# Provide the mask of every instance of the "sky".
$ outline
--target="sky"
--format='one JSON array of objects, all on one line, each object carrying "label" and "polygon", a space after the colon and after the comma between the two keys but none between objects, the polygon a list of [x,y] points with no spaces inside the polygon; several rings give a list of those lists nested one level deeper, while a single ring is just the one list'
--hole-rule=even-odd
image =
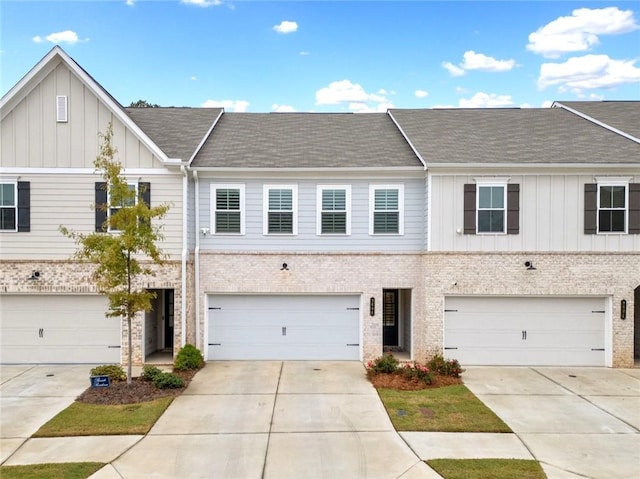
[{"label": "sky", "polygon": [[556,100],[640,100],[640,2],[627,0],[591,2],[574,1],[353,1],[95,0],[58,1],[0,0],[0,92],[3,96],[20,79],[57,43],[124,106],[141,99],[163,106],[224,107],[226,111],[247,112],[383,112],[390,108],[425,108],[546,107]]}]

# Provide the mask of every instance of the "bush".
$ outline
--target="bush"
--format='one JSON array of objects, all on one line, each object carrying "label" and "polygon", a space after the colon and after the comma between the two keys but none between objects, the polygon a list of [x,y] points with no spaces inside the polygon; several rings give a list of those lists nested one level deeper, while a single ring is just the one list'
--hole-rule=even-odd
[{"label": "bush", "polygon": [[143,366],[141,377],[143,380],[152,382],[154,381],[156,377],[157,377],[164,372],[158,368],[158,367],[150,365],[147,365]]},{"label": "bush", "polygon": [[401,370],[403,375],[407,378],[414,381],[421,381],[427,384],[431,384],[433,380],[431,373],[429,368],[417,362],[407,363]]},{"label": "bush", "polygon": [[196,370],[202,368],[204,365],[204,360],[202,354],[194,345],[187,344],[181,348],[176,357],[174,367],[177,370]]},{"label": "bush", "polygon": [[374,373],[393,373],[398,370],[399,362],[393,355],[388,353],[372,361],[367,364],[367,369]]},{"label": "bush", "polygon": [[459,378],[463,371],[457,359],[453,359],[447,360],[440,354],[435,354],[427,363],[427,365],[430,370],[440,375],[445,376],[450,376],[455,378]]},{"label": "bush", "polygon": [[184,380],[175,374],[161,371],[154,377],[153,382],[154,386],[159,389],[176,389],[184,387]]},{"label": "bush", "polygon": [[120,365],[103,365],[92,368],[90,372],[91,376],[109,376],[110,380],[114,382],[123,381],[127,380],[126,373]]}]

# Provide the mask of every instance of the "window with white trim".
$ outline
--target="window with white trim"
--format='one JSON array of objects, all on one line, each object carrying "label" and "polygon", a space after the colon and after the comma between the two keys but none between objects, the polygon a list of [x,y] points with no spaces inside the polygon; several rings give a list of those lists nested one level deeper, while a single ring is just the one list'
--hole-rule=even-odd
[{"label": "window with white trim", "polygon": [[230,184],[224,185],[221,184],[217,185],[211,185],[212,207],[212,216],[213,234],[244,234],[244,185],[238,184]]},{"label": "window with white trim", "polygon": [[264,185],[264,234],[297,234],[297,186],[293,185]]},{"label": "window with white trim", "polygon": [[403,234],[404,220],[404,189],[403,185],[370,185],[370,234]]},{"label": "window with white trim", "polygon": [[317,189],[317,203],[318,207],[317,228],[317,234],[322,235],[338,234],[339,235],[347,235],[351,234],[350,221],[351,186],[320,185]]},{"label": "window with white trim", "polygon": [[616,182],[611,184],[603,183],[598,183],[598,202],[597,206],[598,212],[597,216],[598,220],[598,233],[627,233],[628,199],[628,182]]},{"label": "window with white trim", "polygon": [[17,231],[18,216],[17,193],[17,182],[4,182],[0,184],[0,231]]},{"label": "window with white trim", "polygon": [[504,234],[506,231],[506,185],[486,184],[479,184],[477,187],[477,233],[500,233]]},{"label": "window with white trim", "polygon": [[109,220],[109,231],[120,231],[113,223],[111,219],[121,208],[135,206],[138,198],[138,183],[130,183],[127,185],[130,192],[133,192],[133,194],[124,199],[117,201],[112,198],[110,190],[108,193],[108,203],[109,207],[107,213]]}]

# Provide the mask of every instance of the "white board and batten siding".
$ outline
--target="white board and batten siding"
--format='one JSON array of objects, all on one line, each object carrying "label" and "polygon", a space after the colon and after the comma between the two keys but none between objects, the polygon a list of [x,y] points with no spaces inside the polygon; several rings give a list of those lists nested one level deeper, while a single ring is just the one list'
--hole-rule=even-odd
[{"label": "white board and batten siding", "polygon": [[445,297],[444,328],[444,349],[445,357],[458,360],[462,365],[558,366],[604,366],[610,363],[610,341],[607,298],[599,297],[512,297],[478,296],[456,297]]},{"label": "white board and batten siding", "polygon": [[[567,173],[563,174],[536,174],[524,175],[496,174],[495,176],[509,177],[509,183],[520,184],[520,195],[519,234],[460,234],[464,227],[464,184],[474,183],[474,175],[432,174],[431,179],[431,250],[436,251],[513,251],[549,251],[553,252],[610,251],[620,252],[640,250],[640,235],[611,234],[589,235],[584,234],[584,184],[594,183],[594,174]],[[640,170],[637,174],[617,175],[630,177],[632,182],[640,182]]]},{"label": "white board and batten siding", "polygon": [[360,334],[360,297],[356,295],[208,295],[208,311],[206,331],[207,360],[357,360],[361,359]]},{"label": "white board and batten siding", "polygon": [[2,333],[0,341],[0,364],[36,364],[40,363],[81,364],[98,364],[121,363],[121,321],[117,318],[109,318],[105,316],[108,306],[106,298],[99,295],[0,295],[0,313],[2,324]]}]

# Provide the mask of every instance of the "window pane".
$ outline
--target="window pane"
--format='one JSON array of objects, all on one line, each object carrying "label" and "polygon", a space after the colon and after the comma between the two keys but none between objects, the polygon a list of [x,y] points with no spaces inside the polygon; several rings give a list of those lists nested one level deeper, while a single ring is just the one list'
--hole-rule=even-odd
[{"label": "window pane", "polygon": [[612,193],[611,188],[613,187],[607,186],[600,186],[600,207],[603,208],[610,208],[612,205]]},{"label": "window pane", "polygon": [[398,210],[398,190],[394,189],[380,189],[375,191],[374,206],[375,211],[386,210]]},{"label": "window pane", "polygon": [[270,189],[269,192],[269,210],[292,210],[292,190],[286,189]]},{"label": "window pane", "polygon": [[346,190],[323,190],[322,195],[322,210],[346,210]]},{"label": "window pane", "polygon": [[504,232],[504,210],[482,210],[478,212],[478,232],[485,233],[500,233]]},{"label": "window pane", "polygon": [[216,212],[215,216],[216,220],[216,233],[241,233],[240,224],[240,220],[241,216],[239,212]]},{"label": "window pane", "polygon": [[611,212],[611,231],[616,232],[625,232],[625,210],[617,210]]},{"label": "window pane", "polygon": [[483,210],[478,212],[478,232],[491,232],[491,221],[490,210]]},{"label": "window pane", "polygon": [[399,233],[399,214],[396,212],[374,212],[374,233]]},{"label": "window pane", "polygon": [[478,192],[478,208],[490,208],[492,203],[491,202],[491,187],[484,187],[480,186]]},{"label": "window pane", "polygon": [[240,210],[240,189],[216,189],[216,210]]},{"label": "window pane", "polygon": [[500,186],[480,186],[478,196],[478,208],[504,208],[504,187]]},{"label": "window pane", "polygon": [[15,186],[12,184],[0,184],[0,206],[15,206]]},{"label": "window pane", "polygon": [[0,230],[16,230],[16,212],[15,208],[0,208]]},{"label": "window pane", "polygon": [[326,234],[331,233],[342,234],[346,234],[346,213],[322,213],[321,226],[321,233]]},{"label": "window pane", "polygon": [[612,208],[625,208],[625,186],[613,186],[612,189]]},{"label": "window pane", "polygon": [[293,233],[293,213],[282,213],[270,212],[268,216],[268,233]]}]

